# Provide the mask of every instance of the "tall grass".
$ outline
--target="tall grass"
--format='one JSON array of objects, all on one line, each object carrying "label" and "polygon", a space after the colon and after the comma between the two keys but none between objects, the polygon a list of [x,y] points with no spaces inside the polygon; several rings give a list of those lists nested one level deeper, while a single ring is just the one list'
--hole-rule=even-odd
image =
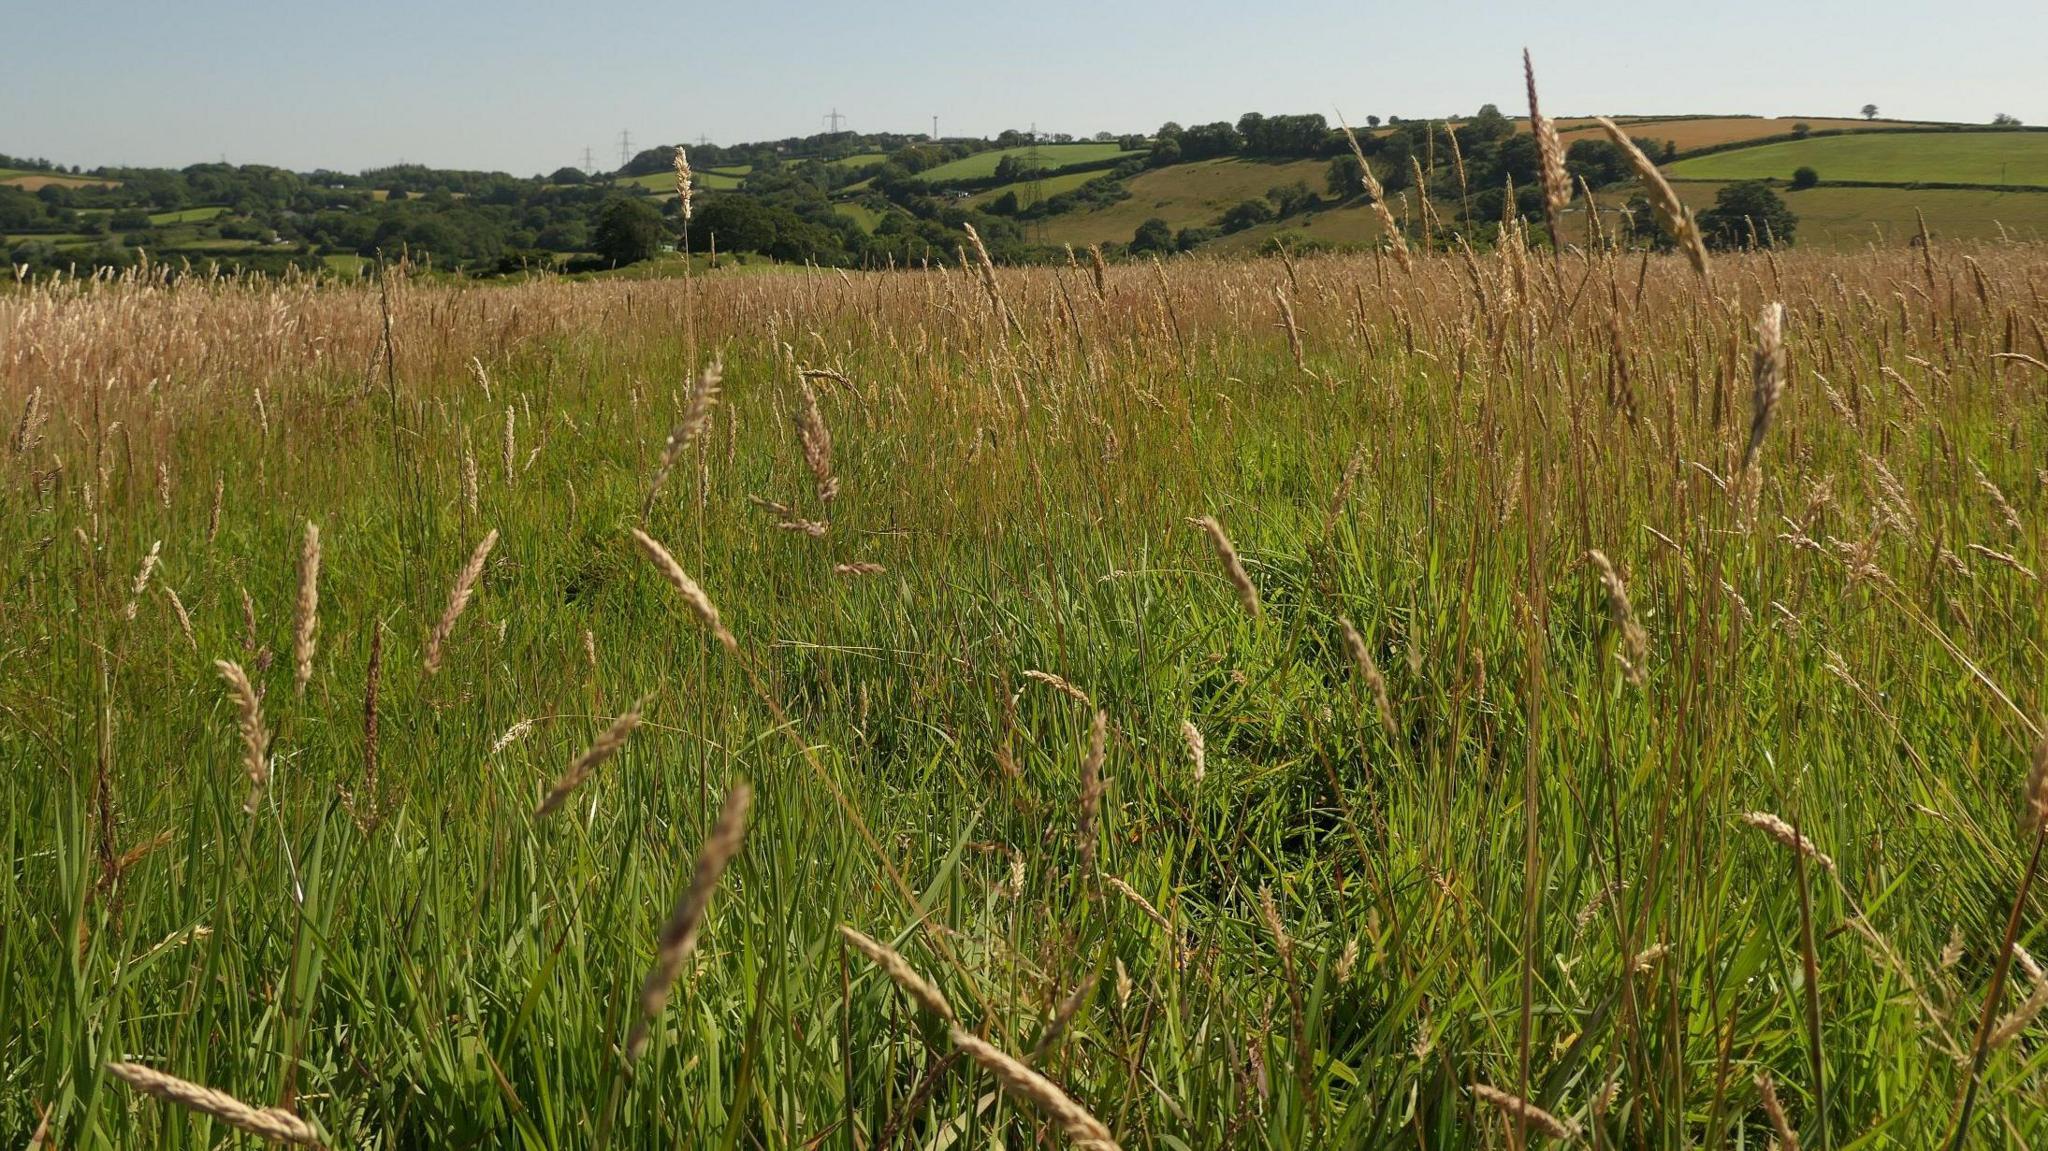
[{"label": "tall grass", "polygon": [[[1926,1146],[1967,1133],[1979,1147],[2045,1143],[2039,889],[2025,884],[2041,833],[2023,789],[2042,711],[2045,253],[1938,245],[1925,252],[1722,256],[1706,281],[1679,256],[1434,253],[1010,271],[986,266],[474,289],[389,269],[382,283],[55,281],[0,294],[0,634],[0,1144],[108,1147],[212,1147],[257,1120],[338,1146],[946,1147],[1081,1141],[1134,1147],[1501,1146],[1560,1137],[1596,1146]],[[1780,302],[1781,381],[1759,383],[1758,318]],[[139,1097],[133,1066],[155,1072],[223,1117]],[[954,1023],[899,993],[870,944],[914,974]],[[713,825],[743,779],[754,788],[746,834]],[[749,499],[819,517],[784,532]]]}]

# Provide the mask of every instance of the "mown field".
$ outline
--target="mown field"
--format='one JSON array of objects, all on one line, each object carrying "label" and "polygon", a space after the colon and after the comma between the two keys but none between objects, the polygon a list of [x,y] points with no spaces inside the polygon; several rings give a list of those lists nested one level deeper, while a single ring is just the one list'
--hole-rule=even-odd
[{"label": "mown field", "polygon": [[942,184],[948,181],[984,179],[993,175],[1002,158],[1012,157],[1022,161],[1035,153],[1041,166],[1049,172],[1072,165],[1117,159],[1125,154],[1118,143],[1085,143],[1047,144],[988,150],[930,168],[919,174],[918,178],[928,184]]},{"label": "mown field", "polygon": [[1958,133],[1871,133],[1780,142],[1679,160],[1668,167],[1671,178],[1685,180],[1789,179],[1800,166],[1814,167],[1822,179],[1890,184],[1955,183],[2048,187],[2048,132],[1986,132]]},{"label": "mown field", "polygon": [[2048,1039],[2040,883],[2048,351],[2042,247],[1940,242],[1928,250],[1717,258],[1705,282],[1679,257],[1522,252],[859,274],[822,270],[492,287],[433,281],[41,282],[0,292],[0,845],[0,1144],[96,1148],[234,1146],[230,1122],[324,1147],[1132,1148],[1463,1147],[2039,1147],[2048,1141]]},{"label": "mown field", "polygon": [[[1800,217],[1796,238],[1799,247],[1859,251],[1874,243],[1880,247],[1906,246],[1917,237],[1922,216],[1933,234],[1942,239],[1980,241],[2025,240],[2035,242],[2048,241],[2048,193],[1974,190],[1819,186],[1803,190],[1778,189],[1788,207]],[[1697,211],[1710,207],[1723,183],[1684,182],[1673,185],[1683,200]],[[1610,197],[1605,206],[1616,207]]]},{"label": "mown field", "polygon": [[[1682,117],[1678,118],[1626,117],[1619,119],[1632,137],[1671,142],[1680,153],[1794,133],[1796,126],[1803,123],[1812,131],[1878,132],[1922,125],[1916,122],[1804,117]],[[1602,139],[1598,125],[1589,120],[1558,120],[1558,132],[1567,147],[1578,138]],[[1527,120],[1518,121],[1518,129],[1527,131]]]}]

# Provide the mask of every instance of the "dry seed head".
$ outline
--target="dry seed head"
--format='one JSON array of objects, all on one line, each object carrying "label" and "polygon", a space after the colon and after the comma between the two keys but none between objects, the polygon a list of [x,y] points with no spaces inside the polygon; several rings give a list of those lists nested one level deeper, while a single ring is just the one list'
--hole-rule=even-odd
[{"label": "dry seed head", "polygon": [[1102,794],[1106,784],[1101,774],[1106,758],[1106,713],[1097,709],[1092,722],[1089,750],[1081,765],[1079,798],[1076,835],[1084,871],[1092,869],[1096,844],[1094,827]]},{"label": "dry seed head", "polygon": [[1357,938],[1353,937],[1346,944],[1334,965],[1333,975],[1340,986],[1349,983],[1360,955],[1360,946]]},{"label": "dry seed head", "polygon": [[131,597],[124,610],[124,620],[131,621],[135,620],[139,607],[139,601],[147,590],[151,579],[160,561],[161,553],[161,541],[155,541],[144,558],[133,585]]},{"label": "dry seed head", "polygon": [[197,646],[192,623],[184,604],[175,589],[166,584],[161,586],[161,591],[171,606],[183,634],[196,652]]},{"label": "dry seed head", "polygon": [[294,641],[295,691],[302,696],[311,676],[318,619],[318,583],[321,555],[320,533],[317,524],[309,520],[305,526],[299,569],[300,586],[295,613]]},{"label": "dry seed head", "polygon": [[643,518],[650,513],[654,502],[663,488],[676,460],[686,448],[700,436],[709,424],[712,412],[721,394],[722,363],[715,359],[702,370],[681,418],[666,440],[643,510]]},{"label": "dry seed head", "polygon": [[1205,515],[1189,521],[1207,535],[1212,547],[1225,570],[1226,577],[1235,589],[1245,610],[1255,618],[1262,616],[1260,597],[1257,590],[1243,566],[1238,554],[1219,521],[1214,517]]},{"label": "dry seed head", "polygon": [[674,149],[673,163],[675,178],[675,186],[679,201],[680,216],[686,224],[692,219],[692,174],[685,149],[679,146]]},{"label": "dry seed head", "polygon": [[1042,683],[1076,701],[1088,706],[1093,706],[1093,702],[1088,693],[1056,674],[1033,669],[1029,669],[1020,673],[1022,678]]},{"label": "dry seed head", "polygon": [[1752,466],[1769,426],[1772,414],[1785,388],[1786,356],[1782,334],[1784,306],[1773,301],[1765,306],[1756,327],[1756,342],[1753,354],[1752,422],[1742,465],[1745,471]]},{"label": "dry seed head", "polygon": [[2026,999],[2011,1012],[2001,1018],[1987,1039],[1986,1049],[1994,1050],[2006,1045],[2028,1028],[2048,1005],[2048,984],[2037,981]]},{"label": "dry seed head", "polygon": [[1646,192],[1660,223],[1679,243],[1699,276],[1705,278],[1708,274],[1707,256],[1703,238],[1689,208],[1685,207],[1656,166],[1621,128],[1605,117],[1594,117],[1611,141],[1627,156]]},{"label": "dry seed head", "polygon": [[880,563],[868,561],[855,561],[857,562],[835,564],[834,570],[836,574],[856,576],[879,574],[885,573],[888,569]]},{"label": "dry seed head", "polygon": [[216,659],[216,668],[228,685],[230,697],[237,709],[237,723],[244,747],[244,766],[250,781],[250,793],[244,805],[244,812],[254,814],[268,779],[267,754],[270,738],[262,716],[260,699],[246,673],[237,662]]},{"label": "dry seed head", "polygon": [[1121,878],[1114,876],[1104,876],[1104,882],[1169,934],[1169,939],[1174,935],[1173,924],[1148,900]]},{"label": "dry seed head", "polygon": [[1470,1089],[1474,1097],[1488,1104],[1508,1117],[1524,1119],[1529,1126],[1554,1139],[1568,1141],[1577,1138],[1580,1132],[1577,1124],[1559,1118],[1521,1097],[1485,1084],[1473,1084]]},{"label": "dry seed head", "polygon": [[657,940],[657,956],[639,992],[640,1016],[629,1033],[626,1048],[629,1061],[638,1058],[650,1038],[650,1022],[660,1015],[684,962],[695,947],[709,903],[722,875],[742,847],[753,792],[744,780],[735,782],[727,794],[719,816],[697,857],[689,885],[674,907]]},{"label": "dry seed head", "polygon": [[1774,1080],[1765,1072],[1758,1072],[1755,1081],[1762,1104],[1776,1136],[1779,1151],[1798,1151],[1799,1141],[1789,1122],[1776,1091]]},{"label": "dry seed head", "polygon": [[1647,634],[1637,619],[1621,577],[1607,556],[1597,548],[1586,552],[1586,558],[1596,569],[1606,596],[1610,624],[1618,639],[1618,658],[1630,683],[1640,686],[1646,681],[1647,651]]},{"label": "dry seed head", "polygon": [[1741,822],[1766,834],[1784,846],[1812,860],[1824,869],[1833,870],[1834,864],[1830,857],[1819,851],[1811,841],[1797,831],[1786,821],[1768,812],[1752,811],[1740,816]]},{"label": "dry seed head", "polygon": [[437,673],[441,665],[444,646],[465,610],[481,576],[486,562],[500,535],[494,527],[482,539],[458,575],[443,613],[430,635],[424,663],[425,671],[431,675]]},{"label": "dry seed head", "polygon": [[116,1061],[105,1065],[108,1072],[138,1091],[207,1115],[235,1128],[274,1142],[319,1146],[319,1134],[313,1126],[292,1112],[278,1108],[255,1108],[229,1095],[142,1065]]},{"label": "dry seed head", "polygon": [[1372,655],[1367,643],[1348,618],[1340,617],[1339,622],[1347,649],[1359,674],[1373,694],[1376,708],[1383,727],[1389,738],[1396,737],[1397,729],[1385,680]]},{"label": "dry seed head", "polygon": [[1532,59],[1526,47],[1524,53],[1525,78],[1532,134],[1537,145],[1546,216],[1554,247],[1562,251],[1563,241],[1561,229],[1562,212],[1570,198],[1570,180],[1565,168],[1563,150],[1554,124],[1540,112]]},{"label": "dry seed head", "polygon": [[736,639],[723,624],[718,611],[700,586],[687,574],[664,546],[637,528],[631,530],[631,534],[644,552],[668,581],[676,587],[700,622],[728,651],[737,652]]},{"label": "dry seed head", "polygon": [[839,494],[840,484],[833,471],[831,435],[819,407],[816,392],[808,378],[799,376],[804,405],[797,412],[798,433],[806,464],[813,476],[815,492],[820,503],[830,503]]},{"label": "dry seed head", "polygon": [[640,722],[640,713],[637,706],[618,717],[571,765],[549,791],[535,812],[536,817],[549,815],[559,808],[567,798],[597,767],[617,753]]},{"label": "dry seed head", "polygon": [[953,1043],[993,1075],[1008,1093],[1038,1108],[1058,1125],[1067,1138],[1086,1151],[1121,1151],[1108,1128],[1049,1079],[962,1028],[955,1026],[950,1033]]},{"label": "dry seed head", "polygon": [[1189,720],[1183,720],[1181,724],[1181,732],[1190,760],[1192,771],[1192,781],[1197,784],[1201,783],[1206,773],[1206,741],[1201,731]]},{"label": "dry seed head", "polygon": [[1362,182],[1370,200],[1372,210],[1391,243],[1396,259],[1405,273],[1413,271],[1412,259],[1402,231],[1384,202],[1386,191],[1374,175],[1352,130],[1340,115],[1340,123],[1361,171]]},{"label": "dry seed head", "polygon": [[940,991],[915,971],[903,956],[886,945],[846,925],[840,925],[840,933],[847,942],[879,967],[921,1009],[949,1023],[957,1021],[953,1009]]}]

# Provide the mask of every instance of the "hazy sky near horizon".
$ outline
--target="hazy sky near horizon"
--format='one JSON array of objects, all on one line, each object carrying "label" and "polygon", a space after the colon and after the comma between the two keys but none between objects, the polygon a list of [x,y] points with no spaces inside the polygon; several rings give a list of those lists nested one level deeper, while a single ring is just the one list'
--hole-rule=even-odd
[{"label": "hazy sky near horizon", "polygon": [[2000,111],[2048,124],[2048,3],[2041,0],[1737,0],[1682,6],[1594,0],[1560,9],[1471,0],[1401,5],[1298,0],[1261,6],[1212,0],[1047,0],[997,9],[928,0],[878,0],[865,6],[785,0],[714,6],[622,0],[583,3],[242,0],[0,0],[0,152],[75,164],[172,165],[212,160],[351,170],[403,161],[527,174],[578,164],[587,146],[603,169],[617,164],[621,129],[640,147],[707,137],[721,143],[814,134],[836,106],[852,130],[914,132],[980,136],[1034,123],[1046,132],[1149,131],[1168,119],[1193,124],[1259,112],[1432,117],[1469,113],[1488,101],[1523,114],[1519,51],[1533,50],[1547,114],[1733,113],[1848,117],[1871,101],[1888,117],[1984,122]]}]

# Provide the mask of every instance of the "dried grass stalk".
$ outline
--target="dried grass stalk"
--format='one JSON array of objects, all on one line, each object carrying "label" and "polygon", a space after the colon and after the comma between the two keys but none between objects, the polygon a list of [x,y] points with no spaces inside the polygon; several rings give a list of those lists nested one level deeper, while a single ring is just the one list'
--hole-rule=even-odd
[{"label": "dried grass stalk", "polygon": [[306,522],[299,567],[299,592],[295,610],[294,643],[295,691],[302,696],[311,677],[318,617],[318,582],[321,559],[321,543],[318,525],[310,520]]},{"label": "dried grass stalk", "polygon": [[1235,589],[1245,610],[1256,618],[1262,615],[1260,598],[1256,587],[1245,570],[1238,554],[1219,521],[1214,516],[1201,516],[1190,521],[1207,535],[1212,547],[1225,570],[1226,577]]},{"label": "dried grass stalk", "polygon": [[631,530],[631,534],[642,550],[655,564],[667,580],[677,588],[702,625],[729,651],[737,651],[736,639],[722,623],[718,610],[698,584],[687,574],[664,546],[650,536],[636,528]]},{"label": "dried grass stalk", "polygon": [[244,805],[244,812],[254,814],[268,780],[267,755],[270,737],[262,716],[260,698],[246,673],[239,663],[227,660],[216,660],[216,668],[228,685],[230,697],[237,710],[237,723],[244,747],[244,766],[250,782],[250,793]]},{"label": "dried grass stalk", "polygon": [[1752,811],[1740,816],[1740,822],[1763,832],[1784,846],[1803,855],[1825,869],[1833,870],[1834,864],[1829,856],[1819,851],[1813,843],[1784,820],[1768,812]]},{"label": "dried grass stalk", "polygon": [[1563,149],[1554,124],[1540,112],[1532,59],[1526,47],[1523,53],[1531,129],[1538,149],[1539,173],[1543,192],[1546,217],[1554,248],[1562,250],[1564,244],[1561,226],[1562,213],[1571,196],[1570,181],[1565,166]]},{"label": "dried grass stalk", "polygon": [[956,1022],[956,1016],[949,1003],[938,989],[918,974],[902,955],[886,945],[847,925],[840,925],[839,932],[847,942],[883,970],[911,1000],[923,1010],[949,1023]]},{"label": "dried grass stalk", "polygon": [[1413,272],[1412,259],[1402,231],[1385,203],[1385,189],[1374,175],[1352,130],[1340,117],[1340,123],[1361,171],[1362,183],[1370,201],[1370,205],[1385,234],[1389,238],[1397,261],[1405,272]]},{"label": "dried grass stalk", "polygon": [[425,671],[430,675],[439,672],[445,644],[466,608],[480,578],[485,564],[499,537],[496,528],[490,530],[478,545],[458,575],[443,613],[430,635],[425,658]]},{"label": "dried grass stalk", "polygon": [[545,796],[535,812],[536,817],[545,816],[559,809],[573,791],[584,782],[595,769],[619,751],[640,722],[640,710],[636,707],[619,716],[570,766]]},{"label": "dried grass stalk", "polygon": [[709,424],[712,412],[721,394],[722,364],[714,359],[701,372],[680,420],[670,433],[665,444],[642,510],[643,519],[650,514],[654,503],[665,485],[675,462],[686,448],[700,436]]},{"label": "dried grass stalk", "polygon": [[1764,307],[1756,327],[1756,342],[1753,352],[1752,422],[1742,464],[1745,471],[1752,467],[1786,383],[1786,354],[1782,337],[1783,303],[1771,302]]},{"label": "dried grass stalk", "polygon": [[1093,1151],[1121,1151],[1105,1125],[1051,1081],[987,1042],[955,1025],[951,1032],[952,1042],[994,1076],[1002,1087],[1013,1096],[1039,1109],[1055,1122],[1066,1136],[1079,1147]]},{"label": "dried grass stalk", "polygon": [[1593,549],[1586,552],[1586,559],[1595,568],[1605,592],[1610,627],[1617,638],[1617,657],[1629,682],[1640,687],[1646,680],[1647,652],[1647,633],[1636,617],[1624,583],[1611,561],[1601,550]]},{"label": "dried grass stalk", "polygon": [[240,1130],[273,1142],[313,1146],[320,1145],[319,1133],[312,1125],[292,1112],[278,1108],[256,1108],[226,1094],[139,1064],[115,1061],[106,1065],[107,1071],[136,1090],[209,1116]]},{"label": "dried grass stalk", "polygon": [[1376,710],[1384,730],[1390,739],[1395,738],[1398,732],[1385,679],[1370,651],[1369,645],[1348,618],[1340,617],[1339,622],[1347,649],[1359,674],[1373,694]]},{"label": "dried grass stalk", "polygon": [[1192,772],[1192,781],[1197,784],[1201,783],[1206,773],[1206,741],[1200,729],[1190,720],[1183,720],[1181,724],[1181,734],[1189,756]]},{"label": "dried grass stalk", "polygon": [[1767,1072],[1759,1072],[1754,1079],[1763,1107],[1776,1136],[1779,1151],[1798,1151],[1800,1143],[1790,1124],[1777,1093],[1774,1081]]},{"label": "dried grass stalk", "polygon": [[651,1037],[651,1022],[661,1014],[684,962],[695,948],[709,902],[725,870],[743,845],[752,795],[751,787],[744,781],[738,781],[729,789],[719,817],[697,856],[689,886],[677,902],[658,937],[656,959],[639,992],[640,1015],[629,1033],[625,1051],[629,1060],[638,1059]]},{"label": "dried grass stalk", "polygon": [[1107,782],[1100,775],[1106,759],[1106,713],[1097,709],[1092,722],[1089,750],[1081,766],[1076,834],[1084,871],[1092,871],[1096,846],[1095,826],[1101,798]]},{"label": "dried grass stalk", "polygon": [[1473,1084],[1470,1089],[1474,1097],[1488,1104],[1511,1119],[1520,1119],[1546,1136],[1562,1141],[1575,1140],[1581,1132],[1578,1125],[1558,1117],[1519,1096],[1485,1084]]},{"label": "dried grass stalk", "polygon": [[1656,166],[1621,128],[1605,117],[1594,117],[1611,141],[1624,152],[1642,183],[1661,226],[1675,238],[1700,276],[1705,279],[1709,275],[1705,244],[1692,212],[1681,201]]}]

